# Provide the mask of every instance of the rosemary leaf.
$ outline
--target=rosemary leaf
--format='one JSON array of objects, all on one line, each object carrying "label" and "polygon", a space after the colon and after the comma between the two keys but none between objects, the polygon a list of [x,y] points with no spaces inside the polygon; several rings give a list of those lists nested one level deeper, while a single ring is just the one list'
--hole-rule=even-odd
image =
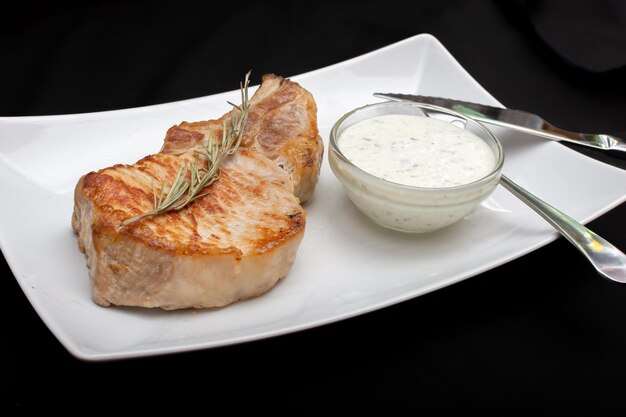
[{"label": "rosemary leaf", "polygon": [[[223,121],[221,142],[209,136],[207,145],[203,147],[205,151],[196,151],[207,159],[207,167],[201,167],[198,157],[191,163],[184,162],[179,169],[175,178],[165,194],[165,182],[161,183],[161,189],[158,197],[152,181],[152,187],[154,206],[152,210],[130,218],[124,221],[119,228],[125,227],[146,217],[160,214],[168,211],[181,209],[193,201],[208,194],[207,192],[199,193],[206,187],[218,180],[220,176],[220,165],[226,156],[231,156],[237,152],[242,140],[248,115],[249,107],[248,91],[250,72],[248,72],[240,85],[242,102],[240,106],[229,103],[233,108],[230,113],[230,123]],[[189,171],[189,180],[187,180],[187,171]]]}]

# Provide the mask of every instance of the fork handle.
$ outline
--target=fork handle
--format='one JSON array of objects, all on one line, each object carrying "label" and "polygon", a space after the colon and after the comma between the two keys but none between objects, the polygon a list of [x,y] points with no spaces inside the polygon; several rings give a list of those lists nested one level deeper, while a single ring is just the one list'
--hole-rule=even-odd
[{"label": "fork handle", "polygon": [[570,217],[529,192],[502,174],[500,181],[502,185],[536,212],[555,228],[564,237],[584,254],[600,275],[617,282],[626,283],[626,255],[609,242]]}]

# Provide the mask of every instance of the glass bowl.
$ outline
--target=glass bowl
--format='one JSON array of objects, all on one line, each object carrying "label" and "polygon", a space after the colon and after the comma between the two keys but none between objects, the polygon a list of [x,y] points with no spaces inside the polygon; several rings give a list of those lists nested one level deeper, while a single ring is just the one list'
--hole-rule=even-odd
[{"label": "glass bowl", "polygon": [[[332,171],[341,182],[351,201],[370,219],[382,226],[399,231],[420,233],[433,231],[450,225],[458,221],[468,214],[481,202],[492,193],[499,181],[504,160],[504,154],[501,144],[492,132],[481,124],[467,117],[453,111],[428,104],[390,101],[363,106],[353,110],[343,116],[336,122],[331,131],[328,157]],[[364,171],[349,160],[342,152],[340,144],[342,134],[346,128],[359,121],[383,115],[408,115],[435,118],[449,123],[461,129],[465,129],[482,139],[493,152],[495,164],[492,170],[479,179],[462,185],[431,188],[400,184],[388,181]]]}]

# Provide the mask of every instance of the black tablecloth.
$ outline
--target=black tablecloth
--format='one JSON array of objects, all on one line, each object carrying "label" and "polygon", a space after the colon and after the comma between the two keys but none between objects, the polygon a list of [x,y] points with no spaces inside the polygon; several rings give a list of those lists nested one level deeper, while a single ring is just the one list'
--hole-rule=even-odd
[{"label": "black tablecloth", "polygon": [[[20,407],[41,405],[67,408],[81,404],[115,414],[126,400],[139,406],[196,405],[207,414],[220,410],[279,410],[291,413],[341,411],[402,411],[414,413],[527,415],[539,411],[579,415],[623,415],[626,411],[626,286],[600,278],[574,248],[562,239],[512,262],[449,287],[382,310],[318,328],[256,342],[182,354],[90,364],[73,358],[42,323],[22,292],[2,257],[2,293],[9,304],[4,310],[3,357],[8,374],[9,405]],[[566,2],[561,15],[543,2],[403,2],[391,0],[382,2],[315,2],[283,1],[197,5],[191,2],[50,2],[46,5],[4,5],[0,18],[0,116],[45,115],[119,109],[202,96],[233,89],[247,70],[253,68],[257,84],[261,73],[297,74],[332,64],[421,33],[431,33],[439,39],[477,81],[506,106],[533,111],[561,127],[579,131],[626,133],[626,69],[618,54],[593,65],[599,49],[626,51],[626,39],[621,38],[626,20],[622,8],[593,1],[606,12],[578,13],[573,7],[596,7],[589,3]],[[626,250],[625,204],[589,223],[592,229]],[[624,168],[626,159],[585,150],[587,154]],[[586,48],[575,45],[586,38]]]}]

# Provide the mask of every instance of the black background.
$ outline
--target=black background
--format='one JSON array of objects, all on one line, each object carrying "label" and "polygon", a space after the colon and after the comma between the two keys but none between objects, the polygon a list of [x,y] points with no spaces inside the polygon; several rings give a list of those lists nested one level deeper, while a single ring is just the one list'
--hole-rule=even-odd
[{"label": "black background", "polygon": [[[29,304],[2,257],[0,263],[5,308],[2,344],[10,407],[90,408],[117,414],[125,401],[140,407],[199,406],[204,414],[245,409],[304,413],[332,411],[523,415],[539,412],[580,415],[624,415],[626,411],[626,287],[601,278],[563,238],[524,257],[450,287],[386,309],[319,328],[257,342],[189,353],[101,363],[86,363],[73,358],[51,334]],[[434,34],[474,78],[506,106],[529,110],[566,129],[626,134],[626,73],[620,56],[609,54],[616,44],[626,50],[624,7],[602,2],[568,2],[555,13],[542,2],[386,1],[370,2],[317,2],[283,1],[214,4],[183,1],[153,4],[149,1],[55,2],[43,6],[26,3],[0,7],[0,116],[45,115],[119,109],[202,96],[233,89],[247,69],[254,69],[254,85],[265,71],[290,76],[332,64],[423,32]],[[589,226],[622,249],[626,248],[626,208],[623,204],[593,222]],[[563,55],[532,25],[539,18],[542,30],[549,27],[570,55]],[[625,168],[625,158],[585,151],[589,155]],[[592,53],[607,49],[602,65],[595,65]],[[588,44],[578,49],[574,41]]]}]

